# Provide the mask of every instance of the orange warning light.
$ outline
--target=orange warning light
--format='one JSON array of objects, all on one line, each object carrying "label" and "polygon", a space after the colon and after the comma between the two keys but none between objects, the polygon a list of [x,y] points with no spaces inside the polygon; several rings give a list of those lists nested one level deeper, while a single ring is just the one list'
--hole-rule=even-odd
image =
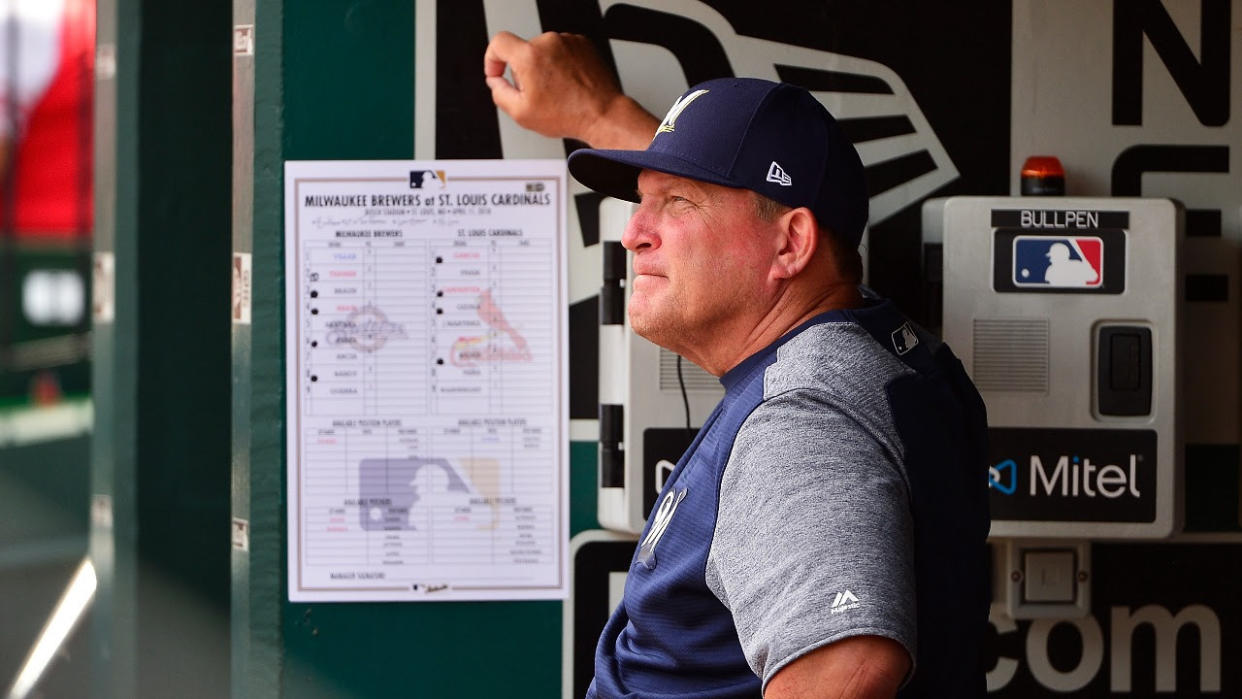
[{"label": "orange warning light", "polygon": [[1027,158],[1021,170],[1020,187],[1021,195],[1037,195],[1052,196],[1065,194],[1065,178],[1064,169],[1058,158],[1054,156],[1032,156]]}]

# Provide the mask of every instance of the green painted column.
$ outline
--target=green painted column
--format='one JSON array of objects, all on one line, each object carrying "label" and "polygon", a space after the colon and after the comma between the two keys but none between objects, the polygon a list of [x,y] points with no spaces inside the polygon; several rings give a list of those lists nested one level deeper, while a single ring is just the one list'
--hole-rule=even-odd
[{"label": "green painted column", "polygon": [[96,259],[110,259],[115,273],[101,280],[113,311],[95,318],[93,379],[96,422],[91,453],[92,524],[90,550],[99,583],[90,627],[93,692],[106,697],[220,696],[228,685],[229,359],[228,355],[229,167],[229,11],[214,4],[99,0],[96,139]]},{"label": "green painted column", "polygon": [[[281,637],[282,517],[283,399],[280,388],[283,368],[280,328],[283,322],[279,242],[283,96],[282,24],[283,3],[234,0],[233,113],[233,164],[232,253],[251,256],[251,323],[232,323],[232,351],[231,500],[234,540],[231,556],[231,695],[235,697],[281,697],[282,641]],[[255,237],[256,224],[265,234]]]},{"label": "green painted column", "polygon": [[[136,300],[132,271],[138,259],[131,236],[117,236],[117,230],[132,230],[136,225],[136,188],[132,180],[118,176],[118,169],[132,173],[136,168],[137,92],[133,81],[117,81],[117,74],[137,74],[137,33],[118,32],[118,25],[137,26],[137,5],[119,0],[99,0],[97,7],[97,65],[95,111],[95,211],[94,251],[97,281],[93,303],[112,312],[94,313],[92,386],[96,420],[91,451],[92,517],[89,550],[98,581],[91,619],[92,684],[105,697],[134,694],[135,639],[133,625],[125,621],[135,616],[134,579],[136,543],[134,508],[135,435],[137,344],[126,339],[137,335]],[[121,277],[113,274],[117,257],[121,259]],[[118,303],[126,310],[118,318],[114,312]]]},{"label": "green painted column", "polygon": [[[233,0],[234,25],[253,25],[254,55],[234,55],[234,203],[234,251],[252,254],[252,323],[233,325],[233,457],[233,516],[247,540],[232,551],[232,695],[242,697],[410,696],[415,697],[558,697],[561,683],[561,603],[554,602],[290,604],[287,600],[285,397],[283,164],[285,160],[404,159],[412,158],[414,110],[434,107],[414,104],[414,87],[421,71],[414,61],[414,3],[314,0]],[[594,527],[594,444],[574,444],[573,529]]]}]

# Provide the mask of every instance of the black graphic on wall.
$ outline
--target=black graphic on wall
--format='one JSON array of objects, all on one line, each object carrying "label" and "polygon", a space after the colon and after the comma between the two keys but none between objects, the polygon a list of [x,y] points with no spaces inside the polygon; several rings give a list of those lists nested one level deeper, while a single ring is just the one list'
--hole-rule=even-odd
[{"label": "black graphic on wall", "polygon": [[1200,47],[1198,59],[1176,26],[1160,0],[1113,0],[1113,124],[1118,125],[1140,125],[1142,121],[1143,85],[1143,39],[1149,41],[1199,121],[1206,126],[1223,126],[1229,121],[1230,103],[1230,48],[1231,12],[1230,0],[1201,0]]},{"label": "black graphic on wall", "polygon": [[1242,696],[1242,681],[1233,659],[1241,652],[1242,600],[1236,593],[1236,581],[1242,577],[1242,546],[1218,544],[1097,544],[1092,545],[1092,588],[1091,615],[1085,619],[1024,621],[994,629],[986,663],[1001,686],[989,696],[1023,698],[1058,696],[1152,698],[1157,697]]},{"label": "black graphic on wall", "polygon": [[[820,0],[788,0],[777,13],[765,4],[717,1],[707,2],[741,35],[876,61],[898,73],[959,172],[959,177],[932,194],[938,196],[958,194],[1005,194],[1008,189],[1011,15],[1009,3],[974,0],[969,2],[923,4],[885,0],[863,3],[825,3]],[[439,0],[437,33],[436,158],[501,158],[498,117],[478,68],[488,39],[482,0]],[[707,27],[680,15],[619,3],[601,13],[597,2],[574,0],[537,0],[539,19],[544,29],[586,34],[600,51],[606,65],[616,68],[608,41],[614,39],[663,46],[679,61],[688,84],[734,74],[725,49]],[[872,227],[868,252],[870,284],[922,321],[920,202],[914,203]],[[570,339],[571,375],[570,417],[594,419],[597,408],[597,301],[588,298],[571,307]],[[882,95],[894,90],[880,78],[834,70],[830,67],[777,66],[780,78],[815,90]],[[936,169],[928,152],[917,150],[867,167],[866,178],[873,196]],[[841,125],[857,144],[914,133],[914,125],[903,115],[844,118]],[[599,199],[576,199],[584,246],[599,244],[598,216],[587,212]],[[565,141],[566,153],[582,144]],[[969,42],[960,38],[968,27]]]},{"label": "black graphic on wall", "polygon": [[[1142,196],[1142,175],[1148,172],[1226,173],[1229,169],[1229,147],[1196,145],[1141,145],[1127,148],[1114,161],[1111,187],[1113,196]],[[1184,299],[1191,302],[1222,302],[1227,300],[1228,278],[1222,274],[1186,274]],[[1185,214],[1185,232],[1188,237],[1221,237],[1221,211],[1217,209],[1186,209]]]},{"label": "black graphic on wall", "polygon": [[687,83],[691,85],[715,78],[735,76],[724,49],[720,42],[710,30],[694,21],[677,15],[621,4],[610,8],[604,17],[604,28],[609,38],[652,44],[668,49],[676,58],[684,71]]}]

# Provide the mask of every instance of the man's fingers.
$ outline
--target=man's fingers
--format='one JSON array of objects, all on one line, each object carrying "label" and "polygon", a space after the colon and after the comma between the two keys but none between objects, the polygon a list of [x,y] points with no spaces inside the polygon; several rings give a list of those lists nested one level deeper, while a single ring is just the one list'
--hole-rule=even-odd
[{"label": "man's fingers", "polygon": [[507,31],[501,31],[494,36],[489,43],[484,56],[484,74],[489,77],[502,75],[507,64],[511,63],[514,56],[527,42],[523,39]]},{"label": "man's fingers", "polygon": [[485,82],[494,94],[501,94],[508,98],[516,96],[519,90],[506,79],[502,76],[491,76],[485,78]]},{"label": "man's fingers", "polygon": [[493,100],[495,104],[507,113],[512,114],[513,110],[520,98],[520,92],[503,77],[495,76],[485,78],[486,84],[491,90]]},{"label": "man's fingers", "polygon": [[502,76],[508,63],[501,60],[485,57],[484,64],[484,75],[489,78]]}]

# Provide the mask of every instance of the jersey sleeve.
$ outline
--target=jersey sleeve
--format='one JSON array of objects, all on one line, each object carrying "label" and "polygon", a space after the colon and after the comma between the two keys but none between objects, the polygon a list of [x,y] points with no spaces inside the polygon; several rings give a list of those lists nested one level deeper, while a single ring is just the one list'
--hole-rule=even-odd
[{"label": "jersey sleeve", "polygon": [[899,447],[882,425],[869,425],[821,391],[795,390],[770,398],[755,409],[740,428],[721,482],[717,523],[708,557],[706,576],[709,587],[732,613],[745,657],[765,685],[778,670],[802,655],[841,639],[858,635],[878,635],[901,643],[914,661],[916,630],[912,529],[907,483],[900,465]]}]

